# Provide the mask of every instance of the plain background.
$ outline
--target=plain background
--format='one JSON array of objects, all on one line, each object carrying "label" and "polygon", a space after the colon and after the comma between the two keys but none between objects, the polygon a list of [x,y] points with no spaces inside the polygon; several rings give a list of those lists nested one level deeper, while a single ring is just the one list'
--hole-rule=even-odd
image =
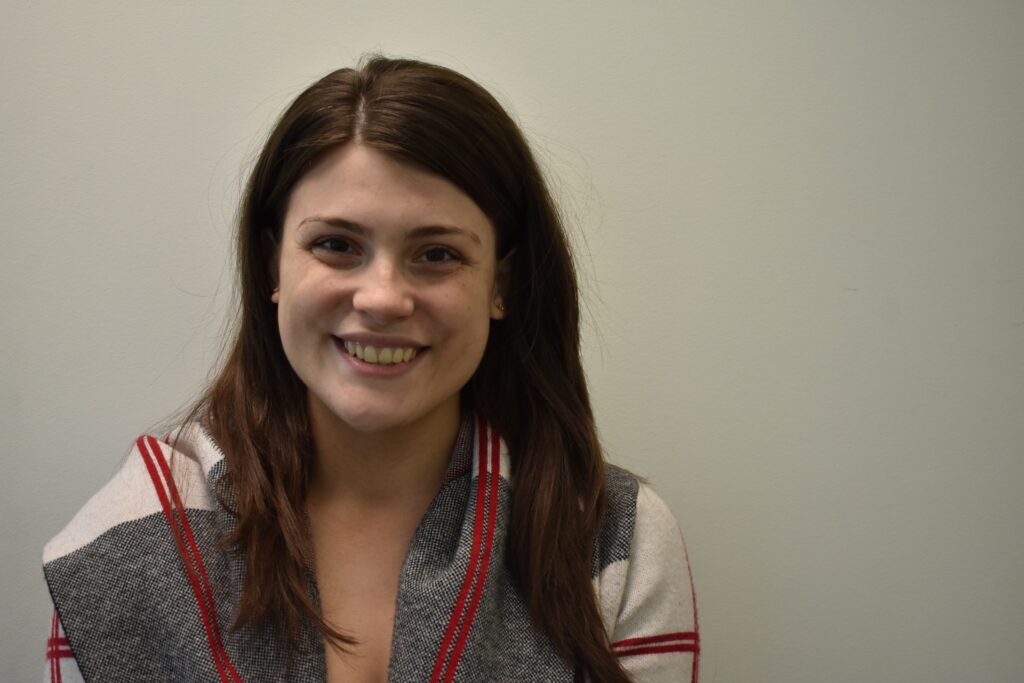
[{"label": "plain background", "polygon": [[586,357],[601,433],[613,460],[649,477],[680,519],[693,561],[703,640],[703,682],[1023,681],[1024,673],[1024,92],[1024,3],[987,1],[591,2],[30,2],[18,0],[0,8],[0,289],[3,468],[0,480],[0,679],[39,680],[50,608],[40,569],[41,547],[115,471],[133,438],[191,399],[217,359],[232,289],[230,238],[238,188],[275,115],[313,79],[370,51],[424,58],[457,68],[491,88],[519,120],[546,165],[577,244],[587,305]]}]

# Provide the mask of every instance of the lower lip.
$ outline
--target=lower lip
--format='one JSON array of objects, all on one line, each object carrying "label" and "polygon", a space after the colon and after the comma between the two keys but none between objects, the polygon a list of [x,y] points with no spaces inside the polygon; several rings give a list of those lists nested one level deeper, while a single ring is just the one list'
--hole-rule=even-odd
[{"label": "lower lip", "polygon": [[342,357],[354,370],[363,375],[374,377],[396,377],[408,372],[418,364],[420,360],[430,349],[426,348],[420,349],[412,360],[396,364],[380,364],[368,363],[348,353],[342,340],[334,337],[335,345]]}]

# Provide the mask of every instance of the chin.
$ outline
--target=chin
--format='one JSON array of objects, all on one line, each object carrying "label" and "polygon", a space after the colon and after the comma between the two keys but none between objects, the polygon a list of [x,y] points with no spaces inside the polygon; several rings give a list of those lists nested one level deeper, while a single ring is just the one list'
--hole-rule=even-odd
[{"label": "chin", "polygon": [[350,399],[354,397],[345,397],[349,400],[320,401],[326,417],[337,422],[344,429],[367,434],[380,433],[402,428],[416,422],[427,414],[409,410],[405,407],[391,402],[378,403],[362,401],[357,404]]},{"label": "chin", "polygon": [[384,432],[407,425],[411,420],[398,415],[394,411],[382,410],[355,410],[331,409],[330,411],[337,420],[347,428],[357,432],[370,433]]},{"label": "chin", "polygon": [[366,391],[356,387],[345,387],[340,390],[330,386],[326,392],[310,391],[310,408],[325,428],[333,422],[335,429],[366,434],[380,434],[424,424],[437,419],[445,420],[445,416],[452,408],[457,415],[460,398],[458,391],[450,395],[445,392],[425,397],[414,391],[380,393],[376,391]]}]

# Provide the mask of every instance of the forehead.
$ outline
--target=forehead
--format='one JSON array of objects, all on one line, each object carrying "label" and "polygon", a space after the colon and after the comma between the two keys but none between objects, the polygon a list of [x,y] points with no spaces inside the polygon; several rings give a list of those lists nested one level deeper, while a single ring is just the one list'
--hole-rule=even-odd
[{"label": "forehead", "polygon": [[285,230],[293,229],[304,220],[312,216],[336,217],[375,230],[408,230],[427,225],[452,225],[476,234],[483,244],[494,244],[494,230],[490,220],[470,197],[448,180],[409,164],[397,161],[376,150],[357,143],[351,143],[328,152],[293,188],[285,218]]}]

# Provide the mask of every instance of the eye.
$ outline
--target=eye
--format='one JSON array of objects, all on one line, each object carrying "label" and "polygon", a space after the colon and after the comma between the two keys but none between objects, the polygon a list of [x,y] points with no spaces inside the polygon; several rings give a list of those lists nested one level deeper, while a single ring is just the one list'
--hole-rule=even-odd
[{"label": "eye", "polygon": [[417,259],[418,261],[433,264],[441,264],[448,263],[460,260],[460,255],[451,248],[439,246],[433,246],[424,250]]},{"label": "eye", "polygon": [[313,250],[321,250],[333,254],[352,254],[356,253],[355,247],[349,240],[339,237],[332,236],[322,238],[313,243]]}]

